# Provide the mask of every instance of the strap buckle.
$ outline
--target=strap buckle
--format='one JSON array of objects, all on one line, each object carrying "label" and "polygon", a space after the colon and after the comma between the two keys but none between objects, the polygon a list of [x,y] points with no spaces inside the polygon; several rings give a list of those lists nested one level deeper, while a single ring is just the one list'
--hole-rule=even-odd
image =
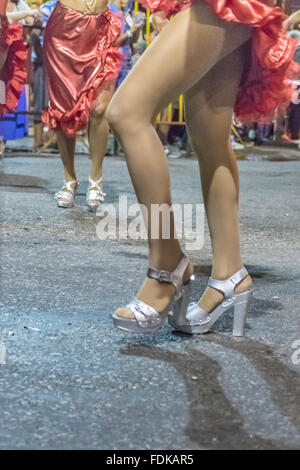
[{"label": "strap buckle", "polygon": [[167,271],[162,270],[158,271],[158,270],[152,268],[148,268],[147,277],[155,279],[161,282],[172,282],[171,279],[171,273]]},{"label": "strap buckle", "polygon": [[161,271],[158,272],[158,280],[161,282],[171,282],[170,277],[170,273],[166,271],[161,270]]}]

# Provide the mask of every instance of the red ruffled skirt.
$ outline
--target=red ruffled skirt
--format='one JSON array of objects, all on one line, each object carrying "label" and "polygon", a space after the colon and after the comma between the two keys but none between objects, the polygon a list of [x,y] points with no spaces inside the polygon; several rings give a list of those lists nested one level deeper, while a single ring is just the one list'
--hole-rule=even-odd
[{"label": "red ruffled skirt", "polygon": [[77,131],[84,129],[88,122],[93,103],[106,83],[116,79],[118,74],[122,55],[115,44],[121,32],[120,21],[108,9],[104,14],[92,15],[83,13],[58,3],[47,24],[44,40],[44,62],[46,78],[50,99],[49,106],[42,116],[43,121],[54,129],[59,128],[70,137],[76,135]]},{"label": "red ruffled skirt", "polygon": [[26,84],[27,72],[28,46],[23,39],[23,26],[18,23],[8,24],[6,18],[2,17],[2,24],[3,24],[0,41],[0,54],[6,57],[5,63],[0,72],[0,79],[4,81],[6,86],[6,104],[0,104],[0,115],[6,114],[16,108],[24,85]]},{"label": "red ruffled skirt", "polygon": [[[278,112],[282,113],[290,104],[295,90],[289,80],[299,77],[299,65],[292,60],[297,45],[295,41],[282,33],[282,24],[286,17],[281,8],[268,6],[258,0],[203,0],[215,13],[219,17],[224,20],[241,23],[253,27],[253,35],[251,49],[245,63],[245,68],[238,95],[235,108],[235,116],[244,123],[251,122],[270,122]],[[142,4],[153,12],[162,11],[169,17],[188,7],[197,0],[141,0]]]}]

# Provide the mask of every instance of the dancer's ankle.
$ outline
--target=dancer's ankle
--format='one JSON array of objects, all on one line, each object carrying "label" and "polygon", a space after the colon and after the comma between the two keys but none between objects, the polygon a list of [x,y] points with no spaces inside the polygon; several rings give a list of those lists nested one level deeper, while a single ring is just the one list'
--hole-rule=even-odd
[{"label": "dancer's ankle", "polygon": [[[170,272],[174,271],[178,265],[181,259],[185,256],[181,250],[177,251],[171,255],[166,256],[166,253],[163,254],[159,253],[150,254],[149,261],[149,266],[150,266],[156,269],[169,271]],[[190,278],[194,272],[194,269],[192,263],[189,263],[184,274],[183,279],[184,284],[189,281]]]},{"label": "dancer's ankle", "polygon": [[[241,269],[244,266],[242,260],[238,260],[234,263],[222,263],[222,266],[215,263],[213,265],[211,277],[217,280],[224,280],[228,279]],[[251,288],[252,284],[252,277],[248,274],[237,286],[235,290],[236,293],[240,293],[245,291]],[[214,289],[208,288],[206,293],[209,298],[213,292],[213,297],[217,297],[218,295]],[[201,307],[204,308],[202,301]],[[200,300],[199,304],[201,302],[201,298]]]},{"label": "dancer's ankle", "polygon": [[99,181],[102,177],[102,171],[100,174],[98,170],[98,172],[92,172],[91,170],[90,177],[93,181]]},{"label": "dancer's ankle", "polygon": [[174,248],[174,251],[170,250],[165,250],[163,253],[161,249],[158,253],[156,250],[150,250],[149,257],[149,265],[156,269],[160,269],[169,271],[173,271],[177,266],[179,262],[184,255],[182,251]]},{"label": "dancer's ankle", "polygon": [[[77,182],[77,178],[75,174],[74,177],[70,176],[69,174],[65,174],[65,179],[66,183],[68,183],[72,181],[74,182],[70,185],[70,186],[72,190],[76,190],[75,189]],[[70,190],[66,187],[62,190],[65,191],[70,192]]]},{"label": "dancer's ankle", "polygon": [[73,181],[77,181],[77,177],[76,174],[73,174],[65,173],[65,180],[66,182]]},{"label": "dancer's ankle", "polygon": [[222,264],[213,263],[211,274],[212,278],[219,280],[225,280],[229,278],[243,267],[243,261],[239,260],[235,262],[222,263]]}]

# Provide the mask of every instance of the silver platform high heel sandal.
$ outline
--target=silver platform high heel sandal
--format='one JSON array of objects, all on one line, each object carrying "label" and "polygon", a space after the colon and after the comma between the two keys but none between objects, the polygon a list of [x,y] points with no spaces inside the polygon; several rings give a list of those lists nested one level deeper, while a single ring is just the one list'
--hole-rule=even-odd
[{"label": "silver platform high heel sandal", "polygon": [[130,308],[136,318],[132,319],[119,317],[115,312],[112,316],[115,327],[128,331],[136,333],[153,333],[163,326],[167,316],[172,307],[176,305],[177,310],[182,317],[185,317],[191,293],[191,284],[194,279],[194,275],[191,276],[189,281],[185,284],[183,284],[183,276],[189,264],[189,260],[185,257],[183,257],[174,271],[172,272],[161,270],[157,270],[150,267],[148,269],[147,276],[156,280],[173,284],[176,289],[176,293],[164,310],[162,312],[158,312],[153,308],[135,297],[129,304],[125,306]]},{"label": "silver platform high heel sandal", "polygon": [[102,181],[102,176],[99,180],[95,181],[91,178],[89,178],[89,185],[86,197],[87,207],[88,205],[88,210],[92,212],[96,212],[101,203],[104,201],[104,197],[107,193],[104,193],[100,184]]},{"label": "silver platform high heel sandal", "polygon": [[[76,180],[72,180],[67,182],[65,180],[61,189],[54,195],[54,199],[56,199],[58,207],[67,208],[72,208],[74,205],[74,200],[77,188],[78,188],[79,184],[80,183]],[[73,183],[74,184],[75,184],[74,188],[72,188]]]},{"label": "silver platform high heel sandal", "polygon": [[233,307],[234,309],[233,332],[233,336],[244,336],[244,331],[249,305],[254,288],[242,293],[236,294],[235,289],[240,282],[249,275],[245,267],[244,267],[227,280],[216,280],[212,278],[209,279],[208,285],[224,294],[224,299],[211,313],[207,313],[206,311],[199,307],[197,303],[193,303],[189,304],[186,315],[183,315],[181,311],[174,309],[174,312],[169,314],[168,319],[169,324],[174,328],[179,331],[190,334],[202,334],[208,332],[216,321],[221,317],[221,315]]}]

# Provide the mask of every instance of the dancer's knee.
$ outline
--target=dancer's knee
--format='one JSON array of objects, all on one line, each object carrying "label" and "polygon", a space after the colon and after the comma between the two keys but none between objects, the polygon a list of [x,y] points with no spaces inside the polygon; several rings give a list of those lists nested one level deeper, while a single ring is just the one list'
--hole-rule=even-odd
[{"label": "dancer's knee", "polygon": [[113,99],[109,105],[106,111],[105,115],[108,122],[110,126],[114,131],[118,133],[127,132],[137,132],[141,125],[147,122],[147,117],[141,108],[128,100]]},{"label": "dancer's knee", "polygon": [[91,118],[94,119],[99,119],[97,120],[104,118],[107,107],[107,103],[105,102],[106,103],[102,102],[104,103],[100,103],[92,109],[91,114]]},{"label": "dancer's knee", "polygon": [[117,129],[122,121],[122,119],[123,121],[121,108],[118,107],[118,104],[113,101],[108,105],[108,106],[105,113],[105,116],[110,126],[113,130],[117,130]]},{"label": "dancer's knee", "polygon": [[213,134],[199,135],[195,135],[190,136],[190,139],[192,146],[198,157],[198,158],[206,160],[218,160],[222,159],[231,158],[232,151],[230,141],[230,134],[226,133],[222,134],[212,133]]},{"label": "dancer's knee", "polygon": [[130,106],[128,104],[121,101],[115,100],[110,103],[106,111],[106,118],[109,124],[114,131],[120,133],[127,128],[128,132],[135,124],[135,117],[132,111]]}]

